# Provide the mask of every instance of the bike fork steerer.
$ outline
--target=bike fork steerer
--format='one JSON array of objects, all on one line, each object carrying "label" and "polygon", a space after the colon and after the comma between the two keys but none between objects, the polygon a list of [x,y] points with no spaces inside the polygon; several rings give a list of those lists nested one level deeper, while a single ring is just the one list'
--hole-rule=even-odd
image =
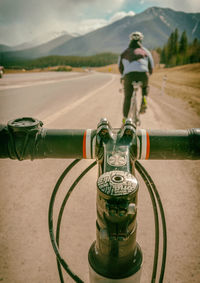
[{"label": "bike fork steerer", "polygon": [[90,278],[91,283],[103,282],[136,283],[140,282],[141,269],[142,263],[142,252],[136,240],[136,236],[137,224],[136,220],[137,210],[137,197],[139,185],[134,172],[134,163],[136,159],[137,149],[137,140],[134,126],[131,122],[131,120],[127,120],[124,126],[120,129],[112,129],[106,119],[102,119],[97,129],[96,154],[98,159],[99,173],[99,177],[97,183],[97,210],[96,233],[96,241],[92,244],[88,254]]}]

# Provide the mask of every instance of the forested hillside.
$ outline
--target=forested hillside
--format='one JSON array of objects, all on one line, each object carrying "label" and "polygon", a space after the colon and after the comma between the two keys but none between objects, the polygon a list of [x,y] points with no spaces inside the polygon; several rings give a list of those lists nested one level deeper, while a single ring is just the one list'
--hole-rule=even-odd
[{"label": "forested hillside", "polygon": [[157,51],[160,53],[161,59],[160,57],[161,62],[167,66],[173,66],[187,64],[193,63],[200,62],[200,42],[196,37],[191,44],[190,42],[189,44],[188,36],[185,30],[180,36],[178,29],[175,29],[175,31],[171,33],[171,34],[167,42],[162,49],[158,47]]}]

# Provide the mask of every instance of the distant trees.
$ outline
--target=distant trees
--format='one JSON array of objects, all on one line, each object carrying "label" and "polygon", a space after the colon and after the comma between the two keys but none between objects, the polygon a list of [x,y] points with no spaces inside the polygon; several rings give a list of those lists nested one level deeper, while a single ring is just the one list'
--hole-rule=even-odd
[{"label": "distant trees", "polygon": [[160,48],[156,50],[160,53],[161,59],[161,63],[165,64],[167,66],[173,66],[191,63],[200,62],[200,43],[196,37],[193,42],[189,44],[186,32],[185,30],[181,35],[179,40],[179,33],[177,27],[174,32],[171,33],[167,42],[164,46],[163,48]]},{"label": "distant trees", "polygon": [[91,56],[51,56],[43,57],[31,60],[20,60],[18,59],[10,61],[5,61],[3,65],[7,68],[12,68],[19,69],[23,68],[29,70],[29,69],[40,68],[59,66],[83,67],[95,67],[104,66],[116,63],[118,58],[118,54],[108,53],[101,53],[103,54],[99,54]]}]

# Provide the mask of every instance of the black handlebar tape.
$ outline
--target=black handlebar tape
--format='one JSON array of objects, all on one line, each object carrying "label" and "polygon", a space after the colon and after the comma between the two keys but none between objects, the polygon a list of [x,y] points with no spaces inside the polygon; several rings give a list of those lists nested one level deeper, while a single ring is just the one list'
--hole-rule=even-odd
[{"label": "black handlebar tape", "polygon": [[84,129],[67,130],[61,129],[47,129],[41,128],[38,130],[18,132],[13,132],[9,130],[9,127],[0,125],[0,158],[8,158],[22,160],[28,159],[35,160],[33,159],[52,158],[72,158],[81,159],[85,158],[90,159],[95,159],[93,148],[95,143],[96,130]]},{"label": "black handlebar tape", "polygon": [[161,160],[166,159],[171,160],[175,160],[191,159],[196,160],[200,159],[200,130],[198,127],[197,129],[179,130],[142,130],[144,129],[137,130],[137,134],[139,142],[138,143],[138,150],[137,159],[148,159]]},{"label": "black handlebar tape", "polygon": [[[93,151],[96,132],[96,130],[87,129],[87,130],[82,129],[72,130],[50,130],[44,129],[42,136],[38,145],[37,146],[37,151],[35,157],[37,158],[41,156],[44,158],[69,158],[84,159],[82,158],[89,159],[93,159],[95,158],[94,154],[95,150]],[[44,150],[45,147],[45,152]]]},{"label": "black handlebar tape", "polygon": [[0,125],[0,158],[6,158],[10,157],[9,154],[8,147],[9,141],[9,137],[7,129],[8,128],[4,125]]}]

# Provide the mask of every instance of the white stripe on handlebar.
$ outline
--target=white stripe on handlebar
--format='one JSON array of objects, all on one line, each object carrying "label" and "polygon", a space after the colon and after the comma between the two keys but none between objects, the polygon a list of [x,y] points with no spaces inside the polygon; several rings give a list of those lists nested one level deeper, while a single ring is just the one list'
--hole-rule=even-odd
[{"label": "white stripe on handlebar", "polygon": [[92,131],[91,129],[87,129],[84,133],[83,140],[83,158],[87,159],[91,159],[93,158],[92,153],[91,135]]},{"label": "white stripe on handlebar", "polygon": [[142,138],[142,142],[141,155],[141,159],[145,159],[146,157],[146,150],[147,146],[146,135],[146,130],[142,129],[141,130]]},{"label": "white stripe on handlebar", "polygon": [[87,129],[86,132],[86,157],[87,159],[91,159],[92,158],[91,149],[91,131],[92,131],[91,129]]},{"label": "white stripe on handlebar", "polygon": [[144,129],[140,129],[139,131],[141,134],[140,149],[141,154],[140,155],[140,159],[147,159],[149,158],[150,148],[149,136],[148,132]]}]

